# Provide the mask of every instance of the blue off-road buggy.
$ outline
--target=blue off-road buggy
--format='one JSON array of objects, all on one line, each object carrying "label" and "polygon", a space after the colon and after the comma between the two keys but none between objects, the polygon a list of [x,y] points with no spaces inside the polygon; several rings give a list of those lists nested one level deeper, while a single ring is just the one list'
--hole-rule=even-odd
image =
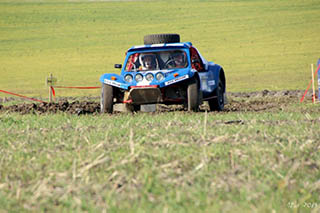
[{"label": "blue off-road buggy", "polygon": [[121,68],[121,75],[110,73],[104,74],[99,78],[102,83],[101,106],[101,112],[106,113],[112,113],[114,103],[122,103],[126,104],[127,108],[135,111],[139,110],[141,105],[158,103],[165,104],[182,104],[190,111],[197,111],[204,100],[208,102],[211,111],[220,111],[224,109],[226,97],[226,80],[223,68],[219,65],[205,60],[191,42],[180,42],[180,36],[177,34],[153,34],[144,37],[144,45],[138,46],[134,46],[127,51],[123,67],[121,64],[115,64],[115,68]]}]

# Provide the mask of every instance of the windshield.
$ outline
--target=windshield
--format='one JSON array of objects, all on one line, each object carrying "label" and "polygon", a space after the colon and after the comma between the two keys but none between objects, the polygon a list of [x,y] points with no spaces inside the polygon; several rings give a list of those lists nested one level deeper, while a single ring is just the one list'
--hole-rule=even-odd
[{"label": "windshield", "polygon": [[152,70],[173,69],[185,68],[188,66],[188,62],[186,52],[182,50],[172,50],[168,51],[148,52],[147,52],[131,54],[128,59],[125,68],[126,71],[148,71]]}]

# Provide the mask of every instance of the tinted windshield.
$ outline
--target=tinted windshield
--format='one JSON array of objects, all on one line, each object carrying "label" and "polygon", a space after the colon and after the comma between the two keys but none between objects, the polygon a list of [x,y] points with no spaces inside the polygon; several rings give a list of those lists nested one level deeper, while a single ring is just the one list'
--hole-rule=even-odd
[{"label": "tinted windshield", "polygon": [[126,64],[125,69],[127,71],[147,71],[154,70],[171,69],[184,68],[188,66],[188,62],[186,52],[182,50],[173,50],[169,51],[147,52],[139,53],[135,53],[130,55]]}]

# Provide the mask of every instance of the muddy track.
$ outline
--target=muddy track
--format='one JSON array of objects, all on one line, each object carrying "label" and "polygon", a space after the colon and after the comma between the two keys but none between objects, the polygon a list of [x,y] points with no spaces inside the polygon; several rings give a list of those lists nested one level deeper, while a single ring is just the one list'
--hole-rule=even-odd
[{"label": "muddy track", "polygon": [[[303,91],[269,91],[265,90],[260,92],[242,93],[228,93],[228,103],[225,107],[224,112],[250,112],[273,111],[280,111],[287,106],[296,103],[298,103],[303,94]],[[57,101],[57,103],[28,103],[12,104],[9,103],[16,100],[18,99],[12,98],[0,99],[0,113],[12,113],[14,112],[22,114],[27,114],[31,113],[36,114],[42,114],[63,112],[67,113],[80,115],[85,114],[96,114],[100,113],[99,97],[91,98],[93,97],[84,97],[79,100],[74,100],[76,99],[71,97],[69,98],[63,98]],[[168,106],[159,104],[157,107],[157,112],[182,111],[186,110],[182,106],[178,105]],[[203,104],[200,108],[201,111],[209,110],[207,104]],[[310,101],[311,94],[308,92],[305,102]]]}]

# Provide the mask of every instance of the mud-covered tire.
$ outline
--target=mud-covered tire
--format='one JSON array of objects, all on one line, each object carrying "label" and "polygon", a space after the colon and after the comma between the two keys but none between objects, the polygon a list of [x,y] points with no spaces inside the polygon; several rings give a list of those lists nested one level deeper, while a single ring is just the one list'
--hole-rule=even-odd
[{"label": "mud-covered tire", "polygon": [[187,90],[187,103],[188,111],[193,111],[195,112],[199,110],[199,95],[198,82],[197,78],[193,78],[188,85]]},{"label": "mud-covered tire", "polygon": [[100,103],[101,113],[112,113],[113,111],[113,87],[109,85],[103,84],[102,83],[102,87],[101,98]]},{"label": "mud-covered tire", "polygon": [[145,45],[152,44],[169,43],[179,43],[180,41],[180,35],[178,34],[150,34],[152,35],[148,35],[144,36],[144,43]]},{"label": "mud-covered tire", "polygon": [[209,103],[210,111],[222,111],[224,108],[224,102],[225,104],[224,95],[224,90],[225,86],[221,80],[219,79],[218,87],[216,88],[214,92],[214,96],[216,96],[216,98],[214,98],[208,101]]}]

